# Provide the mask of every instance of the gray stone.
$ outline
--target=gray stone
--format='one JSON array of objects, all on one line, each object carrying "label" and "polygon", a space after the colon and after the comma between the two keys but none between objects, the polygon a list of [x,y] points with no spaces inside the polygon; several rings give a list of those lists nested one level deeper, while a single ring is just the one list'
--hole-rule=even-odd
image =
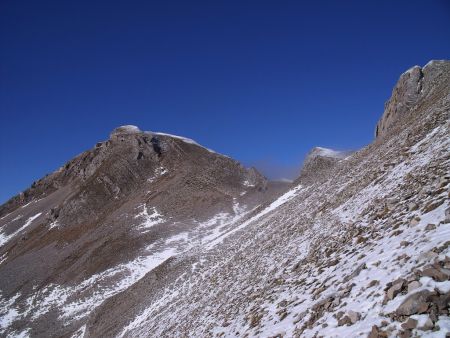
[{"label": "gray stone", "polygon": [[431,266],[421,271],[421,275],[424,276],[430,277],[439,282],[443,282],[449,280],[450,274],[447,269],[439,268],[437,268],[433,266]]},{"label": "gray stone", "polygon": [[445,210],[445,214],[444,223],[450,223],[450,207]]},{"label": "gray stone", "polygon": [[417,327],[418,321],[412,318],[408,318],[408,319],[405,323],[401,324],[401,327],[404,329],[415,329]]},{"label": "gray stone", "polygon": [[343,318],[338,319],[338,326],[350,325],[352,324],[351,322],[351,318],[350,320],[349,316],[346,315],[342,317]]},{"label": "gray stone", "polygon": [[436,229],[436,225],[434,224],[428,224],[425,228],[426,231],[430,231]]},{"label": "gray stone", "polygon": [[409,204],[408,202],[408,211],[414,211],[418,209],[419,207],[419,205],[418,204],[414,202],[410,202]]},{"label": "gray stone", "polygon": [[410,226],[416,226],[418,223],[419,225],[420,219],[419,217],[413,217],[415,218],[411,219],[410,224],[409,222]]},{"label": "gray stone", "polygon": [[402,303],[396,310],[396,314],[400,316],[409,316],[415,314],[420,314],[426,312],[428,308],[428,305],[427,301],[429,297],[435,294],[435,292],[431,292],[427,290],[422,290],[407,297]]},{"label": "gray stone", "polygon": [[403,286],[403,282],[399,282],[393,285],[393,286],[389,288],[386,294],[388,300],[391,300],[396,297],[395,296],[401,292]]},{"label": "gray stone", "polygon": [[437,257],[439,256],[436,252],[432,251],[427,251],[429,252],[424,252],[419,255],[418,260],[421,261],[429,262],[433,260]]},{"label": "gray stone", "polygon": [[349,317],[352,324],[356,323],[360,318],[361,316],[359,312],[357,312],[350,310],[349,312],[348,310],[347,316]]},{"label": "gray stone", "polygon": [[418,281],[413,281],[408,284],[407,292],[409,293],[414,290],[420,287],[421,285],[422,284]]},{"label": "gray stone", "polygon": [[428,317],[424,324],[420,327],[418,327],[419,330],[428,331],[428,330],[432,330],[434,328],[434,324],[430,317]]}]

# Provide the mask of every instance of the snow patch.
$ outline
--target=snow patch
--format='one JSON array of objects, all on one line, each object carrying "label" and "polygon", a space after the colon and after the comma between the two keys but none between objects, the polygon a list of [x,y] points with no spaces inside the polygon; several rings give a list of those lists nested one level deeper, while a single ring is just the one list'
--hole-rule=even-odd
[{"label": "snow patch", "polygon": [[205,149],[210,152],[213,153],[217,154],[218,153],[214,151],[201,145],[192,139],[176,135],[166,133],[158,132],[149,132],[155,135],[165,136],[181,140],[186,143],[192,144],[200,147]]},{"label": "snow patch", "polygon": [[164,175],[169,172],[168,169],[165,168],[161,166],[155,169],[154,174],[153,176],[147,179],[147,181],[151,183],[155,181],[158,178]]},{"label": "snow patch", "polygon": [[21,227],[10,235],[5,235],[4,233],[0,233],[0,247],[7,243],[9,241],[14,237],[21,232],[30,225],[31,225],[34,220],[39,217],[42,213],[38,213],[33,216],[29,217],[22,227]]},{"label": "snow patch", "polygon": [[152,227],[165,221],[161,214],[159,213],[155,207],[150,208],[151,212],[150,214],[147,207],[144,203],[140,206],[143,210],[133,218],[142,218],[145,220],[139,225],[139,229],[143,230],[145,232],[149,230]]},{"label": "snow patch", "polygon": [[344,151],[337,151],[332,149],[321,147],[315,147],[311,153],[308,157],[318,157],[316,156],[328,157],[338,159],[343,159],[347,157],[348,157],[349,153]]}]

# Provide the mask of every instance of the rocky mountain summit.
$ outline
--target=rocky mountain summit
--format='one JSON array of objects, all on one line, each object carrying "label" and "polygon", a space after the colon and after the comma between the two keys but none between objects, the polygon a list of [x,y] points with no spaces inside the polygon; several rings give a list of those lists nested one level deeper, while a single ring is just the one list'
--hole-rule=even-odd
[{"label": "rocky mountain summit", "polygon": [[83,153],[52,174],[36,182],[26,191],[0,207],[0,335],[26,337],[439,337],[446,337],[450,330],[450,61],[433,61],[423,68],[415,67],[401,76],[378,124],[375,142],[350,154],[317,147],[308,154],[299,178],[290,186],[270,183],[255,170],[243,168],[238,162],[200,146],[192,140],[162,133],[144,132],[133,126],[115,128],[108,140]]},{"label": "rocky mountain summit", "polygon": [[232,159],[209,150],[189,139],[161,133],[143,132],[134,126],[122,126],[112,131],[109,139],[76,157],[53,173],[36,182],[28,189],[0,207],[0,276],[2,332],[7,328],[20,327],[27,323],[36,323],[30,335],[47,336],[50,331],[56,336],[70,333],[70,326],[59,324],[69,319],[85,319],[101,302],[131,285],[170,256],[201,245],[229,230],[227,224],[285,190],[290,185],[269,182],[253,168],[247,169]]},{"label": "rocky mountain summit", "polygon": [[311,184],[316,183],[323,178],[326,178],[332,171],[334,166],[351,155],[352,152],[348,151],[337,151],[330,149],[319,147],[314,147],[308,154],[305,159],[299,176],[296,181],[297,184]]}]

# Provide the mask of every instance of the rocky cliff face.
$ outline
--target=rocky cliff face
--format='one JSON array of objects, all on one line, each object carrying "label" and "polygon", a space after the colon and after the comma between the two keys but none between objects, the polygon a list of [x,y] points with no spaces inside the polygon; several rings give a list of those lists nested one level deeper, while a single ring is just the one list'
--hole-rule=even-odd
[{"label": "rocky cliff face", "polygon": [[375,137],[382,137],[390,132],[394,128],[396,124],[408,123],[408,119],[411,119],[416,110],[423,109],[420,104],[426,104],[433,101],[433,97],[439,97],[448,90],[446,79],[450,70],[450,61],[442,61],[430,61],[425,67],[414,66],[401,75],[393,90],[391,98],[386,102],[384,112],[376,127],[375,133]]},{"label": "rocky cliff face", "polygon": [[246,169],[233,160],[205,149],[191,140],[159,133],[143,132],[134,127],[124,126],[113,131],[109,140],[80,155],[56,172],[37,182],[23,194],[14,198],[0,209],[0,334],[4,336],[139,337],[375,337],[445,336],[450,330],[449,304],[450,294],[450,151],[450,73],[447,62],[433,62],[400,81],[379,124],[378,138],[371,144],[351,155],[317,147],[307,157],[299,179],[283,194],[254,170]]}]

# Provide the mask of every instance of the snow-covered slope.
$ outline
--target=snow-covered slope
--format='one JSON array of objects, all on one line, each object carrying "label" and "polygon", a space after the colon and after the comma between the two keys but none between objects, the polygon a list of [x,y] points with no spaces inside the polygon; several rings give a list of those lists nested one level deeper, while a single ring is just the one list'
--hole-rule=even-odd
[{"label": "snow-covered slope", "polygon": [[[143,283],[103,305],[87,326],[86,336],[97,336],[101,333],[123,337],[234,337],[239,336],[262,337],[348,337],[365,336],[376,337],[417,336],[444,337],[450,329],[448,302],[450,298],[450,211],[449,207],[450,171],[450,138],[449,109],[450,95],[448,91],[431,101],[422,102],[408,119],[399,119],[398,132],[380,140],[334,164],[332,175],[319,176],[317,181],[300,182],[270,207],[257,211],[226,237],[198,251],[179,256],[166,264],[158,274],[144,277]],[[111,304],[122,304],[119,315],[111,311]],[[139,295],[139,299],[124,301],[131,293]],[[165,281],[156,289],[157,281]],[[177,278],[167,278],[177,272]]]},{"label": "snow-covered slope", "polygon": [[[254,216],[207,254],[199,255],[193,266],[195,273],[168,286],[161,297],[138,314],[119,332],[119,336],[132,337],[162,336],[166,337],[189,336],[196,337],[214,335],[229,337],[242,336],[272,337],[277,336],[289,337],[298,336],[352,337],[381,331],[393,337],[410,332],[400,326],[407,321],[417,327],[412,332],[421,336],[442,337],[450,330],[447,301],[450,297],[450,224],[449,213],[450,125],[441,116],[440,123],[411,140],[405,137],[399,148],[396,143],[402,138],[393,139],[382,147],[372,146],[360,152],[338,169],[339,174],[319,186],[297,187],[286,194],[290,199],[274,208],[262,212],[262,217]],[[427,289],[433,296],[416,301]],[[420,305],[410,306],[404,304],[411,298]],[[426,331],[427,325],[434,327],[436,331]]]},{"label": "snow-covered slope", "polygon": [[383,135],[365,148],[351,154],[316,147],[309,155],[299,177],[287,192],[270,194],[270,184],[254,170],[244,168],[231,159],[208,151],[189,140],[171,135],[143,133],[131,126],[116,129],[109,140],[84,153],[50,176],[34,184],[30,190],[1,207],[0,250],[0,336],[141,337],[398,337],[420,336],[443,337],[450,331],[449,307],[450,295],[450,91],[450,62],[433,63],[422,83],[424,91],[406,113],[386,122]]}]

